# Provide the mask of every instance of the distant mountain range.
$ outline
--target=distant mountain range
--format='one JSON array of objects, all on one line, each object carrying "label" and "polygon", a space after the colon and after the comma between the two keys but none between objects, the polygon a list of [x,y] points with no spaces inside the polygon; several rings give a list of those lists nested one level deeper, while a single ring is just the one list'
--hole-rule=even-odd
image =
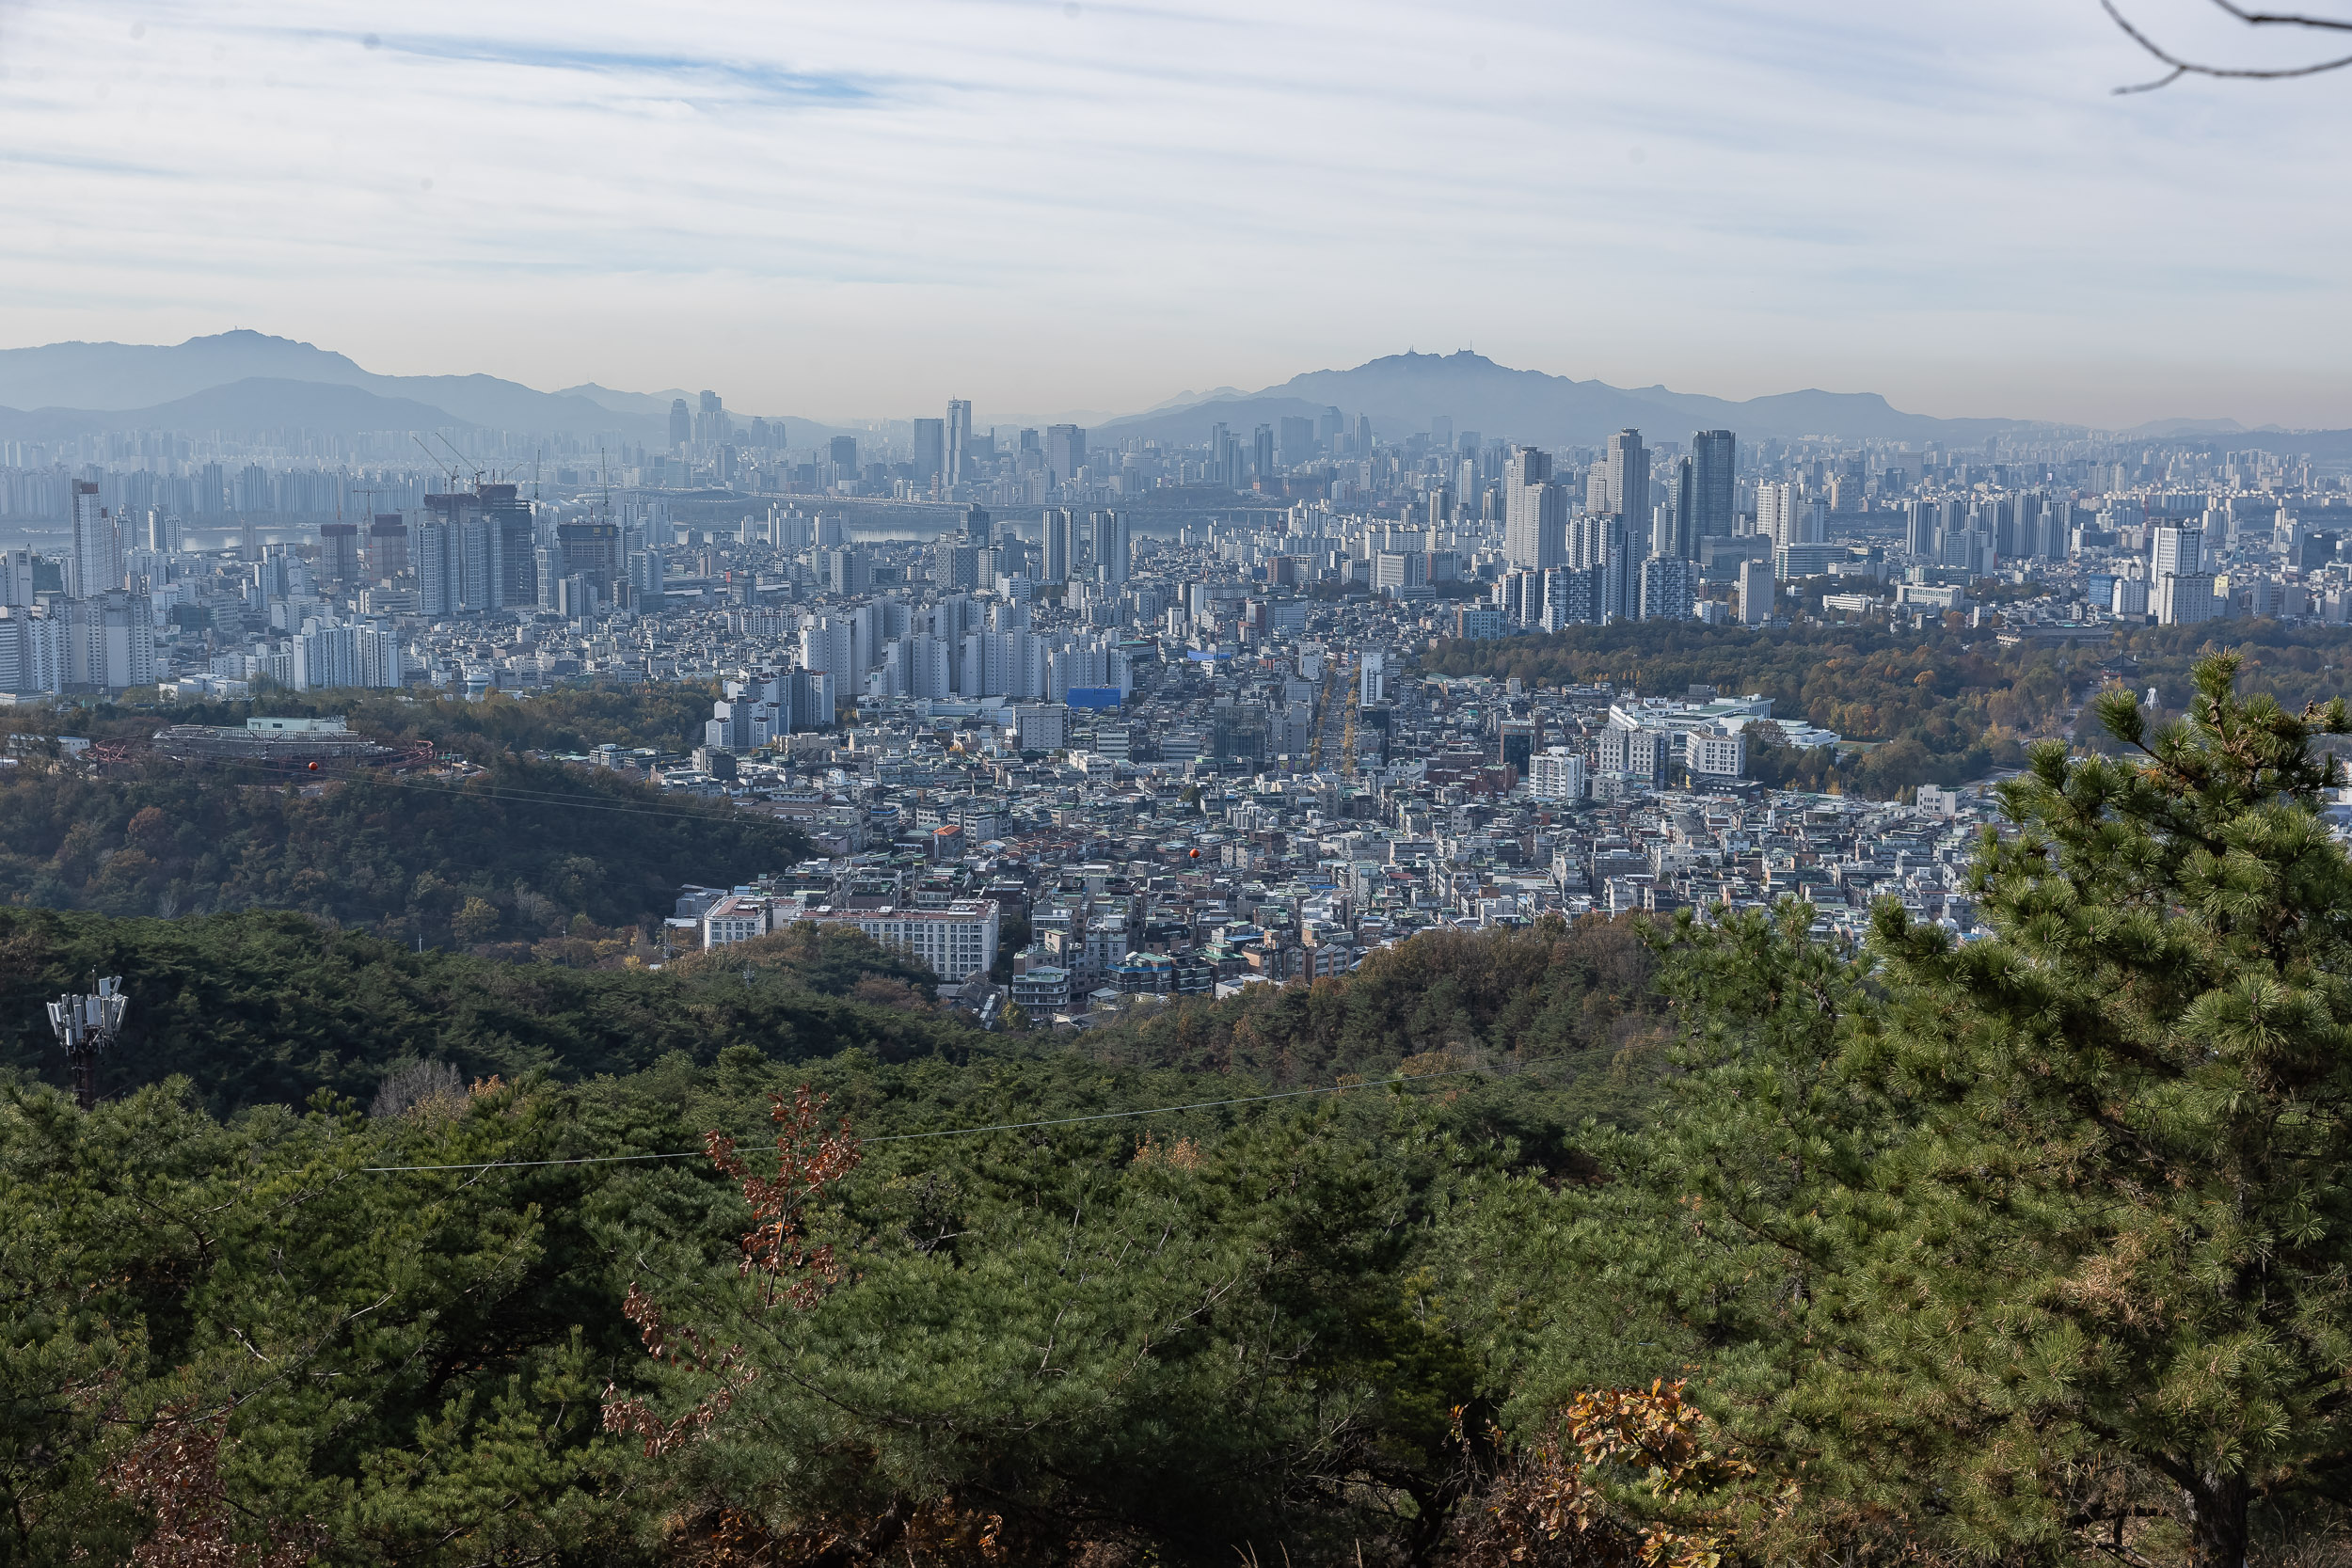
[{"label": "distant mountain range", "polygon": [[1391,440],[1430,429],[1433,418],[1450,417],[1457,436],[1465,431],[1532,444],[1597,444],[1620,428],[1641,428],[1654,439],[1685,439],[1693,429],[1729,428],[1745,438],[1819,436],[1965,443],[2032,426],[2030,421],[1987,419],[1940,419],[1898,411],[1878,394],[1804,390],[1738,402],[1657,388],[1630,388],[1507,368],[1471,351],[1446,355],[1408,353],[1378,358],[1351,370],[1311,372],[1255,393],[1220,392],[1186,405],[1161,408],[1105,426],[1105,433],[1136,434],[1183,442],[1200,441],[1220,420],[1242,434],[1284,416],[1313,417],[1335,405],[1351,423],[1360,415],[1372,418],[1375,434]]},{"label": "distant mountain range", "polygon": [[[585,383],[550,393],[488,375],[396,376],[369,372],[344,355],[259,332],[239,329],[170,345],[71,342],[0,351],[0,439],[51,440],[112,430],[167,428],[239,435],[291,426],[338,434],[473,427],[659,444],[666,441],[669,406],[684,390],[638,393]],[[1391,355],[1351,369],[1311,372],[1252,393],[1229,387],[1180,394],[1145,412],[1096,424],[1098,440],[1139,436],[1195,445],[1221,421],[1246,440],[1257,425],[1339,409],[1349,426],[1368,416],[1378,435],[1396,441],[1450,417],[1454,431],[1534,444],[1597,445],[1618,428],[1639,427],[1653,440],[1684,440],[1693,429],[1730,428],[1746,440],[1812,436],[1973,444],[2001,433],[2049,427],[2017,420],[1937,418],[1902,412],[1876,394],[1803,390],[1737,402],[1655,387],[1631,388],[1505,367],[1474,353]],[[2316,451],[2352,446],[2352,433],[2249,432],[2232,420],[2156,420],[2125,435],[2149,440],[2201,434],[2243,439],[2246,445]],[[873,434],[796,417],[785,420],[789,445],[809,447],[834,434]]]},{"label": "distant mountain range", "polygon": [[[292,426],[333,434],[473,427],[666,443],[670,404],[681,391],[644,394],[616,391],[591,384],[550,393],[490,375],[398,376],[371,373],[345,356],[296,341],[237,329],[168,346],[75,341],[0,351],[0,439],[52,440],[108,430],[175,428],[241,434]],[[788,440],[810,445],[835,431],[814,420],[790,420]]]}]

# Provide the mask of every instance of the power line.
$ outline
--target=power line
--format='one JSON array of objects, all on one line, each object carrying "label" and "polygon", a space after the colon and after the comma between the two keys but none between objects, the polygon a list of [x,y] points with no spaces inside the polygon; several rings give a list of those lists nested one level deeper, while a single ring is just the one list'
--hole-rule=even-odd
[{"label": "power line", "polygon": [[[1393,1085],[1400,1086],[1483,1072],[1483,1069],[1466,1068],[1433,1073],[1391,1076],[1388,1078],[1267,1094],[1022,1122],[994,1124],[860,1138],[853,1140],[863,1146],[1048,1128],[1281,1101],[1298,1098],[1343,1093],[1350,1089]],[[702,1157],[704,1149],[648,1154],[358,1168],[364,1173],[474,1170],[655,1161]]]}]

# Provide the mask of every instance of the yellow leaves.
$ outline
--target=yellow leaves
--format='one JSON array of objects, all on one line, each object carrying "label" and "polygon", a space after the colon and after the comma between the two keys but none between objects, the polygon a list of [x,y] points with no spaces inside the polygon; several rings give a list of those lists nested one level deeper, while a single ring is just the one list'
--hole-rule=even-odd
[{"label": "yellow leaves", "polygon": [[[1580,1392],[1562,1408],[1549,1433],[1514,1456],[1490,1487],[1481,1520],[1465,1543],[1464,1560],[1471,1564],[1523,1561],[1569,1535],[1577,1537],[1580,1556],[1607,1568],[1719,1568],[1738,1544],[1740,1518],[1785,1519],[1797,1500],[1793,1482],[1759,1489],[1760,1471],[1734,1449],[1711,1441],[1712,1422],[1685,1398],[1686,1382],[1660,1380],[1646,1389],[1592,1389]],[[1634,1470],[1642,1517],[1631,1517],[1610,1478]],[[1463,1412],[1454,1414],[1458,1439]]]},{"label": "yellow leaves", "polygon": [[1198,1142],[1188,1136],[1170,1143],[1163,1144],[1153,1136],[1149,1134],[1138,1140],[1132,1164],[1139,1168],[1162,1168],[1188,1172],[1198,1170],[1204,1162]]}]

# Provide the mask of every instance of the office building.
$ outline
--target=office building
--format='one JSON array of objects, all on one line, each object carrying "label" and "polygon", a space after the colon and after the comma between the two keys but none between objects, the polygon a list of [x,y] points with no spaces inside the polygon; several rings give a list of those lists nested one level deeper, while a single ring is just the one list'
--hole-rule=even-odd
[{"label": "office building", "polygon": [[946,470],[946,444],[945,420],[936,419],[917,419],[913,421],[913,458],[914,479],[918,485],[928,487],[942,481]]},{"label": "office building", "polygon": [[972,434],[971,404],[964,400],[952,400],[948,403],[945,427],[944,469],[947,484],[954,485],[968,482]]},{"label": "office building", "polygon": [[1531,776],[1533,760],[1541,749],[1542,721],[1538,719],[1505,719],[1500,724],[1498,759],[1502,765],[1512,768],[1519,778],[1525,779]]},{"label": "office building", "polygon": [[66,566],[66,594],[72,598],[89,598],[104,592],[122,588],[125,574],[122,543],[116,521],[100,502],[100,486],[95,483],[78,480],[70,482],[71,536]]},{"label": "office building", "polygon": [[1736,435],[1727,429],[1694,432],[1691,458],[1691,516],[1690,553],[1695,558],[1700,539],[1731,536],[1736,531],[1737,504],[1736,468],[1737,444]]},{"label": "office building", "polygon": [[1063,484],[1074,482],[1087,460],[1086,432],[1073,424],[1050,425],[1045,434],[1045,460],[1049,483]]}]

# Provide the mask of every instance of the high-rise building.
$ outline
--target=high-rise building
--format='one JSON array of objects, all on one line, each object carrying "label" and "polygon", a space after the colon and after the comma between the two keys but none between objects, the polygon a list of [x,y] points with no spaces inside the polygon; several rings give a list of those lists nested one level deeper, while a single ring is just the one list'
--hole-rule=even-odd
[{"label": "high-rise building", "polygon": [[946,420],[934,419],[917,419],[913,421],[913,457],[914,478],[916,483],[927,487],[943,480],[946,472]]},{"label": "high-rise building", "polygon": [[1609,437],[1606,459],[1609,492],[1609,512],[1640,527],[1645,525],[1650,515],[1649,496],[1649,457],[1638,429],[1626,428]]},{"label": "high-rise building", "polygon": [[707,388],[699,393],[699,407],[693,419],[692,432],[695,441],[710,444],[723,443],[730,437],[729,422],[719,395]]},{"label": "high-rise building", "polygon": [[1906,532],[1906,549],[1914,557],[1922,561],[1933,560],[1937,553],[1937,535],[1938,513],[1936,503],[1922,499],[1909,501]]},{"label": "high-rise building", "polygon": [[1515,448],[1506,463],[1504,485],[1505,557],[1514,567],[1538,571],[1566,563],[1567,495],[1564,487],[1551,482],[1551,458],[1541,449]]},{"label": "high-rise building", "polygon": [[965,532],[968,542],[979,548],[990,547],[992,528],[991,513],[979,506],[971,504],[965,514]]},{"label": "high-rise building", "polygon": [[1090,515],[1090,529],[1096,581],[1106,586],[1116,586],[1128,580],[1131,557],[1129,515],[1120,511],[1099,511]]},{"label": "high-rise building", "polygon": [[855,436],[837,436],[830,439],[828,451],[829,461],[837,478],[853,478],[856,474],[858,463],[858,444]]},{"label": "high-rise building", "polygon": [[495,596],[485,608],[534,603],[537,590],[532,568],[535,541],[530,501],[519,497],[517,485],[511,483],[477,483],[476,499],[486,524],[495,533],[496,561],[491,570],[497,580]]},{"label": "high-rise building", "polygon": [[1534,756],[1542,750],[1542,722],[1539,717],[1523,720],[1507,719],[1501,721],[1498,760],[1503,765],[1513,768],[1522,780],[1530,775]]},{"label": "high-rise building", "polygon": [[2203,534],[2202,529],[2173,526],[2160,526],[2153,531],[2152,577],[2158,580],[2169,575],[2192,575],[2201,572]]},{"label": "high-rise building", "polygon": [[558,528],[561,577],[581,578],[596,592],[599,602],[608,606],[614,602],[616,587],[622,577],[622,555],[619,527],[606,522],[562,523]]},{"label": "high-rise building", "polygon": [[1693,579],[1696,575],[1693,563],[1682,557],[1656,556],[1640,563],[1638,616],[1642,620],[1690,620],[1694,601]]},{"label": "high-rise building", "polygon": [[674,399],[670,409],[669,421],[670,446],[674,451],[684,447],[691,440],[693,426],[692,416],[684,397]]},{"label": "high-rise building", "polygon": [[1654,530],[1652,554],[1686,560],[1698,560],[1700,551],[1697,515],[1696,467],[1693,457],[1684,456],[1676,462],[1673,494],[1670,499],[1653,511],[1663,525]]},{"label": "high-rise building", "polygon": [[69,688],[115,690],[155,683],[152,609],[149,598],[119,588],[66,601],[61,633],[64,684]]},{"label": "high-rise building", "polygon": [[1049,583],[1064,583],[1070,578],[1073,546],[1073,514],[1067,509],[1046,509],[1041,517],[1042,540],[1042,581]]},{"label": "high-rise building", "polygon": [[1277,473],[1277,459],[1274,428],[1267,424],[1259,424],[1253,434],[1253,472],[1260,481],[1271,481]]},{"label": "high-rise building", "polygon": [[972,476],[968,471],[972,433],[971,404],[964,400],[952,400],[947,404],[945,430],[945,471],[946,483],[951,485],[967,483]]},{"label": "high-rise building", "polygon": [[1087,461],[1086,431],[1073,424],[1050,425],[1045,433],[1045,458],[1050,483],[1059,484],[1073,482]]},{"label": "high-rise building", "polygon": [[409,549],[416,574],[420,614],[429,618],[452,616],[460,611],[459,527],[452,517],[430,503],[437,498],[427,497],[428,508],[410,537]]},{"label": "high-rise building", "polygon": [[18,695],[59,695],[64,689],[67,659],[64,642],[65,617],[18,602],[0,606],[0,693]]},{"label": "high-rise building", "polygon": [[124,570],[122,544],[116,521],[100,502],[100,487],[96,483],[77,480],[70,483],[71,543],[67,562],[65,589],[69,597],[87,598],[123,587]]},{"label": "high-rise building", "polygon": [[357,591],[360,585],[358,528],[357,524],[336,521],[320,525],[320,570],[326,581],[348,593]]},{"label": "high-rise building", "polygon": [[381,513],[373,515],[365,543],[364,569],[370,580],[382,581],[402,576],[408,568],[408,531],[405,515],[400,513]]},{"label": "high-rise building", "polygon": [[1737,583],[1739,615],[1742,625],[1762,626],[1770,620],[1773,611],[1775,589],[1772,563],[1748,558],[1740,563]]},{"label": "high-rise building", "polygon": [[1782,482],[1770,482],[1758,485],[1756,532],[1772,540],[1774,549],[1794,542],[1793,513],[1800,502],[1801,491],[1795,483]]},{"label": "high-rise building", "polygon": [[1279,461],[1288,464],[1305,463],[1314,455],[1316,446],[1313,420],[1302,417],[1283,416],[1279,420],[1278,439]]},{"label": "high-rise building", "polygon": [[1696,559],[1700,539],[1733,535],[1737,510],[1736,468],[1737,442],[1735,434],[1727,429],[1694,432],[1691,457],[1692,523],[1690,554]]}]

